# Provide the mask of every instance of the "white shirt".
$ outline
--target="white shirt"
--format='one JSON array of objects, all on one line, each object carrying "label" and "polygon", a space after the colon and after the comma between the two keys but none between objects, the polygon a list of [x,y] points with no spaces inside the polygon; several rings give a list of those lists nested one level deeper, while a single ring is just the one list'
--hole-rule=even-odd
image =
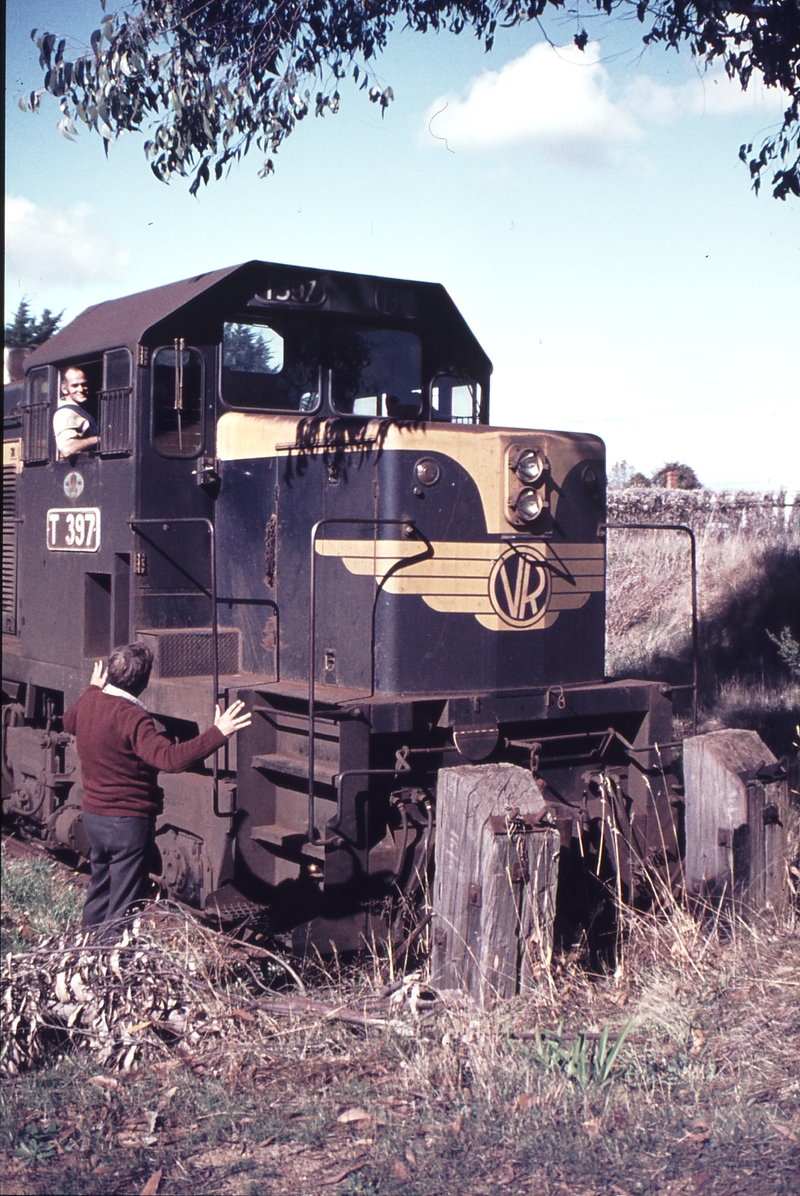
[{"label": "white shirt", "polygon": [[53,417],[53,428],[57,449],[63,458],[71,455],[70,444],[73,440],[83,438],[89,433],[90,425],[87,417],[70,408],[67,404],[73,404],[73,400],[69,399],[65,404],[60,403]]},{"label": "white shirt", "polygon": [[140,700],[128,692],[107,682],[103,687],[103,691],[113,696],[124,698],[146,710],[147,709]]}]

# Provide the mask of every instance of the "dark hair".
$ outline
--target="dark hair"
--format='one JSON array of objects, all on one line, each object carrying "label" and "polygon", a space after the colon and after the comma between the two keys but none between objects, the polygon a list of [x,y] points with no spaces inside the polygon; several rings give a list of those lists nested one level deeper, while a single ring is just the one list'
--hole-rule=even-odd
[{"label": "dark hair", "polygon": [[153,664],[154,655],[150,648],[140,643],[135,643],[115,648],[108,659],[108,682],[138,697],[148,685]]}]

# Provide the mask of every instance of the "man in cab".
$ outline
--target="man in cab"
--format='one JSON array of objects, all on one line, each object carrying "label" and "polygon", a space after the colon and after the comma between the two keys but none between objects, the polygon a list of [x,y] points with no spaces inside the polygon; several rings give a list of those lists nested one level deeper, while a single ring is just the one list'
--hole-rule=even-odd
[{"label": "man in cab", "polygon": [[85,373],[80,368],[69,368],[64,371],[61,380],[58,406],[53,417],[53,427],[58,453],[61,459],[66,459],[95,446],[100,442],[99,431],[96,421],[84,407],[89,397],[89,388]]}]

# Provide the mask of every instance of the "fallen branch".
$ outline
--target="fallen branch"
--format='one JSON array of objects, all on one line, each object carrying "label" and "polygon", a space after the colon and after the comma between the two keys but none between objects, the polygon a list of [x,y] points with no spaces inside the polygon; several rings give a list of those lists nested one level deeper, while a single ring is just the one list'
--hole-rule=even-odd
[{"label": "fallen branch", "polygon": [[359,1026],[384,1026],[388,1024],[386,1019],[373,1017],[366,1013],[307,997],[271,998],[259,998],[247,1003],[245,1008],[250,1009],[256,1008],[272,1016],[301,1016],[305,1015],[317,1017],[327,1021],[340,1021]]}]

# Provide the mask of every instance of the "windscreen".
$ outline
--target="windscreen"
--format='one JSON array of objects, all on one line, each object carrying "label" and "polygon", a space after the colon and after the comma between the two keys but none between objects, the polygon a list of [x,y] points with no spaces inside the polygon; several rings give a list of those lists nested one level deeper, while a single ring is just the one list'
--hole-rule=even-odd
[{"label": "windscreen", "polygon": [[287,322],[278,324],[239,322],[227,322],[223,327],[221,391],[224,400],[229,406],[266,410],[295,411],[314,411],[319,403],[320,348],[318,331],[314,325]]},{"label": "windscreen", "polygon": [[421,345],[418,336],[410,332],[393,330],[345,326],[336,331],[331,346],[332,382],[332,403],[337,412],[372,417],[419,418],[422,412]]}]

